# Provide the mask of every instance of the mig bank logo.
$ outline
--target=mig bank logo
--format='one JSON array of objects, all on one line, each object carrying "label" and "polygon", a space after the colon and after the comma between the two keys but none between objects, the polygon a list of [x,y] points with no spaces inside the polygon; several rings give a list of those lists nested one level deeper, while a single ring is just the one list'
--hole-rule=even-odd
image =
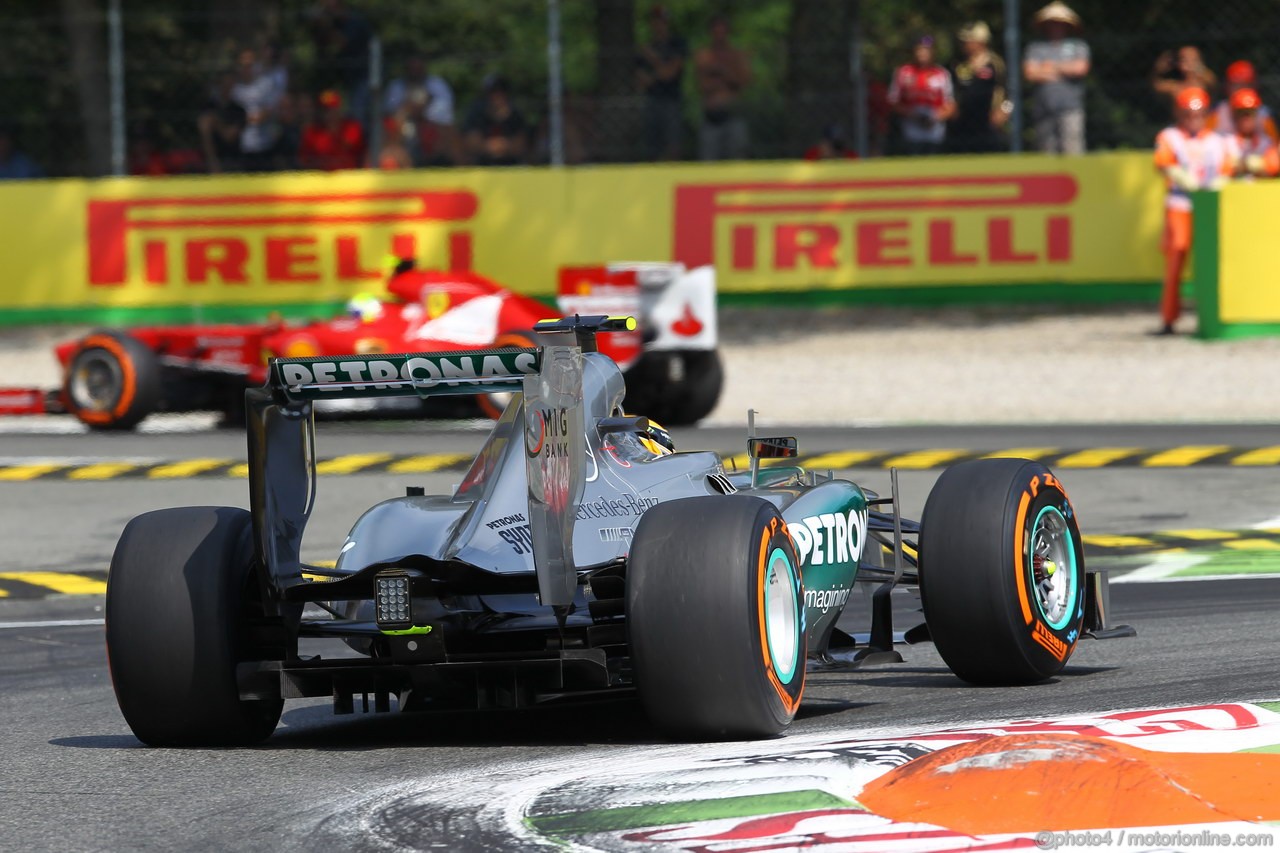
[{"label": "mig bank logo", "polygon": [[721,273],[777,282],[794,273],[796,283],[877,281],[940,283],[964,269],[996,272],[1065,264],[1074,258],[1072,205],[1079,192],[1078,180],[1068,172],[1013,175],[982,175],[829,181],[788,181],[679,185],[675,192],[674,259],[691,268],[712,263]]},{"label": "mig bank logo", "polygon": [[467,190],[438,191],[346,193],[299,193],[260,195],[167,196],[88,201],[88,282],[95,286],[121,286],[138,280],[154,286],[215,283],[241,285],[262,281],[275,284],[378,280],[385,276],[378,263],[387,254],[416,258],[433,248],[427,241],[444,240],[449,270],[471,269],[472,233],[458,226],[471,220],[478,210],[478,196]]}]

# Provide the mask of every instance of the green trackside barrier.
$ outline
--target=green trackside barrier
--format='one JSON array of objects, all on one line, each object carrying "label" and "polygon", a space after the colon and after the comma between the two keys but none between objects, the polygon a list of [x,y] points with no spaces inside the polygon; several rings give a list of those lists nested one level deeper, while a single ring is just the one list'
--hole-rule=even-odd
[{"label": "green trackside barrier", "polygon": [[1208,340],[1280,335],[1280,240],[1276,239],[1274,229],[1280,217],[1280,185],[1270,182],[1231,184],[1220,192],[1199,192],[1193,194],[1195,221],[1193,236],[1192,285],[1198,321],[1196,336]]}]

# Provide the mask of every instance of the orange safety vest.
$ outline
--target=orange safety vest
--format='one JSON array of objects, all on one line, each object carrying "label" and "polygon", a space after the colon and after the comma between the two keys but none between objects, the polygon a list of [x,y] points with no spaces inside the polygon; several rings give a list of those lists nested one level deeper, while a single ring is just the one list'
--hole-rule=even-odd
[{"label": "orange safety vest", "polygon": [[[1234,147],[1228,138],[1205,129],[1193,137],[1177,127],[1168,127],[1161,131],[1156,140],[1155,165],[1161,169],[1177,165],[1191,176],[1195,188],[1207,189],[1220,178],[1230,176],[1235,170]],[[1169,182],[1166,206],[1173,209],[1191,210],[1192,205],[1188,191]]]},{"label": "orange safety vest", "polygon": [[[1280,173],[1280,153],[1275,142],[1265,133],[1260,132],[1251,137],[1244,137],[1235,133],[1231,138],[1235,149],[1233,153],[1242,169],[1244,160],[1249,157],[1258,156],[1263,160],[1263,176],[1273,177]],[[1246,178],[1252,179],[1254,175],[1247,175]]]}]

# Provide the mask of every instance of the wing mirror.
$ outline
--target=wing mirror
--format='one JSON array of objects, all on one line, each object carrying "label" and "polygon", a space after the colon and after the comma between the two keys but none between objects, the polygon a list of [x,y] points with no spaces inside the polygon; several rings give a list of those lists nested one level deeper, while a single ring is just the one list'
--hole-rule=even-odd
[{"label": "wing mirror", "polygon": [[748,456],[752,459],[769,459],[794,458],[798,456],[798,440],[794,437],[764,437],[764,438],[748,438]]}]

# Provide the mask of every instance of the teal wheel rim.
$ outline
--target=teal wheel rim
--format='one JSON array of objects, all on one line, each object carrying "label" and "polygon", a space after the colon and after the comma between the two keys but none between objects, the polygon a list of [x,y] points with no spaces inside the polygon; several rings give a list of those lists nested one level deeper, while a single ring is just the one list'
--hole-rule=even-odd
[{"label": "teal wheel rim", "polygon": [[795,570],[791,560],[783,549],[778,547],[771,552],[767,561],[764,581],[765,587],[765,629],[770,659],[779,680],[784,684],[790,684],[799,668],[800,620]]},{"label": "teal wheel rim", "polygon": [[1065,515],[1058,507],[1050,505],[1040,509],[1032,526],[1029,542],[1031,582],[1037,607],[1043,620],[1054,630],[1062,630],[1069,624],[1075,614],[1075,601],[1079,593],[1074,539]]}]

